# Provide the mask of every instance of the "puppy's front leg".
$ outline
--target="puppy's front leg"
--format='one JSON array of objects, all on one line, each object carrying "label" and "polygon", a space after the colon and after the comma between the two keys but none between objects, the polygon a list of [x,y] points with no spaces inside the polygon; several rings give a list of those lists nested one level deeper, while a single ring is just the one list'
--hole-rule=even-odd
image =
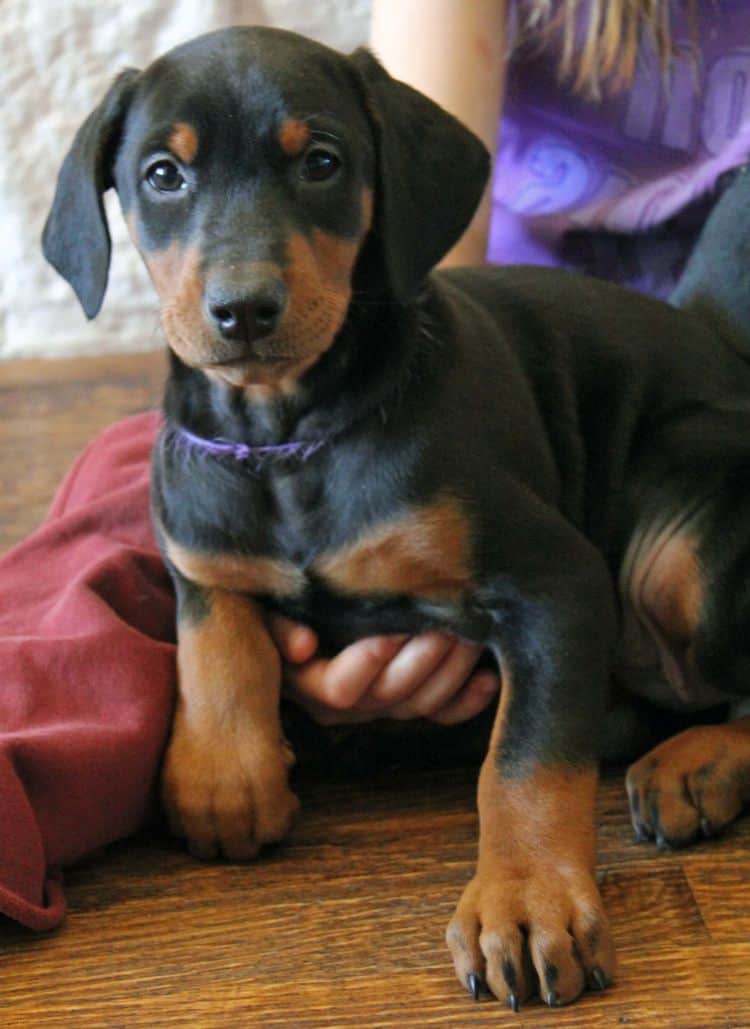
[{"label": "puppy's front leg", "polygon": [[476,873],[465,890],[446,935],[459,979],[476,997],[484,980],[495,995],[517,1011],[519,1003],[536,991],[549,1006],[572,1002],[587,986],[603,989],[614,977],[614,954],[608,924],[594,877],[595,853],[594,806],[597,779],[596,752],[607,682],[607,660],[614,622],[611,582],[601,560],[582,543],[557,570],[553,568],[522,597],[507,596],[498,612],[498,651],[503,676],[502,699],[478,787],[480,833]]},{"label": "puppy's front leg", "polygon": [[286,781],[294,757],[284,738],[280,720],[280,658],[257,605],[244,596],[217,589],[205,589],[175,575],[178,593],[178,697],[171,737],[165,759],[162,780],[163,801],[173,832],[186,838],[191,852],[204,859],[220,855],[237,860],[252,858],[263,844],[283,839],[299,806]]}]

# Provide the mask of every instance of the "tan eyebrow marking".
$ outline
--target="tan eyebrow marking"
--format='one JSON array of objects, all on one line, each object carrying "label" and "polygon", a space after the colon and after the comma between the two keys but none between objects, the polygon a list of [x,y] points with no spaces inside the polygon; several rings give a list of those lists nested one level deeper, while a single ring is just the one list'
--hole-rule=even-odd
[{"label": "tan eyebrow marking", "polygon": [[283,121],[279,129],[278,137],[281,148],[290,157],[298,156],[310,142],[311,133],[307,124],[300,120],[290,118]]},{"label": "tan eyebrow marking", "polygon": [[198,150],[198,138],[195,128],[186,122],[176,122],[168,139],[168,147],[180,160],[187,164],[192,163]]}]

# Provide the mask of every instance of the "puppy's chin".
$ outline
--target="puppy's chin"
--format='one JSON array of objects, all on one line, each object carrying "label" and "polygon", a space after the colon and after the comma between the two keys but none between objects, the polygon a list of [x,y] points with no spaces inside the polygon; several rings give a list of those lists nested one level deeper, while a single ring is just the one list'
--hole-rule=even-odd
[{"label": "puppy's chin", "polygon": [[246,360],[234,361],[224,364],[203,366],[201,370],[210,381],[232,388],[245,390],[252,394],[256,390],[258,395],[287,394],[294,392],[299,380],[321,355],[317,354],[270,360]]}]

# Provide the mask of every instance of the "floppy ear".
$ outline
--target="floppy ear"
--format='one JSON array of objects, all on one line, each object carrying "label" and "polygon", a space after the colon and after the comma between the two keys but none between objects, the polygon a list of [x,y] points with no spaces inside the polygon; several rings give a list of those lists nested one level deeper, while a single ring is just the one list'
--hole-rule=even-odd
[{"label": "floppy ear", "polygon": [[72,286],[88,318],[94,318],[101,306],[107,283],[111,245],[103,201],[103,193],[113,185],[112,165],[124,117],[134,90],[138,71],[129,68],[116,78],[104,98],[79,129],[59,173],[54,200],[43,231],[42,246],[46,259]]},{"label": "floppy ear", "polygon": [[428,272],[460,237],[468,225],[480,200],[489,175],[490,157],[482,142],[459,121],[421,93],[392,78],[368,50],[359,48],[350,58],[364,90],[365,104],[374,135],[377,155],[377,180],[374,228],[378,237],[390,289],[397,299],[408,300]]}]

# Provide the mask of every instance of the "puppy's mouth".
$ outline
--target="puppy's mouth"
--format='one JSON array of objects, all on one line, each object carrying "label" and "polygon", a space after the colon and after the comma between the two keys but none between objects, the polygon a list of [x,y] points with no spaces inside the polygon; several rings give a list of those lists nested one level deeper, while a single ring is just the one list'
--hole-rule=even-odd
[{"label": "puppy's mouth", "polygon": [[282,354],[262,354],[252,353],[228,359],[219,359],[202,362],[201,366],[203,370],[211,379],[218,380],[233,387],[249,387],[254,386],[291,388],[293,384],[314,362],[318,355]]},{"label": "puppy's mouth", "polygon": [[223,357],[205,361],[203,367],[220,369],[224,368],[229,369],[254,365],[273,367],[278,367],[295,364],[302,359],[298,355],[270,353],[266,354],[253,352],[232,357]]}]

